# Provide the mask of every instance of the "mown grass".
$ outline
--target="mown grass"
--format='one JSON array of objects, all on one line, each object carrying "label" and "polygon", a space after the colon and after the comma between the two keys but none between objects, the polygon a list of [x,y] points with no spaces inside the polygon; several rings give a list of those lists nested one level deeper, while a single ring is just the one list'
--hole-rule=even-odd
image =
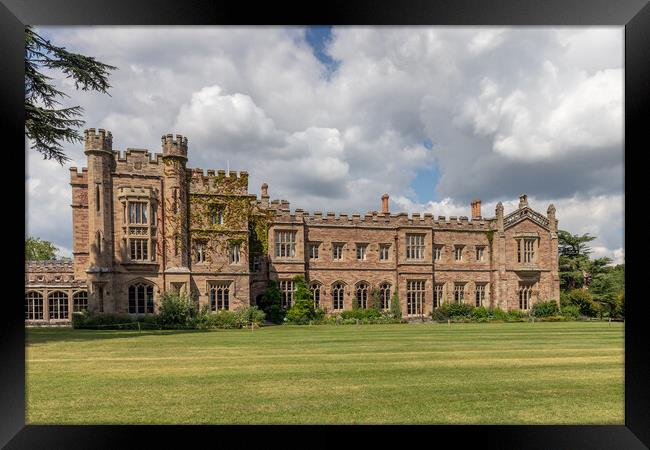
[{"label": "mown grass", "polygon": [[30,424],[173,424],[272,423],[327,424],[331,423],[532,424],[624,424],[624,329],[621,323],[573,322],[569,323],[440,324],[412,324],[341,326],[277,326],[254,330],[186,331],[102,331],[59,329],[28,329],[26,346],[26,422]]}]

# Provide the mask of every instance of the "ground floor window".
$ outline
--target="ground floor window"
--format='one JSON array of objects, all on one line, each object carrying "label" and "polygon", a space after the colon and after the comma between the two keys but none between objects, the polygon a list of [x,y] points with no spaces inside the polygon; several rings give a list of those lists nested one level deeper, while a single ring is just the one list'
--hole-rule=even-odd
[{"label": "ground floor window", "polygon": [[335,283],[332,288],[332,292],[333,308],[335,310],[339,310],[343,309],[344,303],[344,287],[342,283]]},{"label": "ground floor window", "polygon": [[58,291],[52,293],[48,295],[49,311],[49,319],[69,319],[68,310],[68,295],[63,292]]},{"label": "ground floor window", "polygon": [[25,320],[43,320],[43,295],[37,292],[32,291],[25,294]]},{"label": "ground floor window", "polygon": [[435,308],[439,307],[442,303],[443,297],[443,284],[436,284],[434,285],[433,296],[433,307]]},{"label": "ground floor window", "polygon": [[88,291],[79,291],[73,295],[73,312],[80,312],[88,310]]},{"label": "ground floor window", "polygon": [[321,288],[320,284],[316,283],[311,283],[310,288],[315,308],[319,308],[320,306],[320,294]]},{"label": "ground floor window", "polygon": [[380,291],[379,289],[380,295],[381,309],[385,309],[383,310],[389,309],[390,305],[390,303],[391,287],[389,283],[382,283],[380,286]]},{"label": "ground floor window", "polygon": [[424,296],[425,288],[425,281],[407,281],[407,315],[422,315],[423,313]]},{"label": "ground floor window", "polygon": [[486,297],[486,284],[482,283],[483,284],[476,284],[475,299],[475,306],[477,307],[484,306],[484,302]]},{"label": "ground floor window", "polygon": [[215,283],[210,285],[210,289],[209,293],[210,299],[210,307],[212,311],[225,310],[229,310],[229,294],[230,282],[224,282],[222,283]]},{"label": "ground floor window", "polygon": [[130,286],[128,291],[129,305],[129,313],[134,314],[145,314],[154,312],[153,293],[153,288],[151,285],[143,283],[138,283]]},{"label": "ground floor window", "polygon": [[455,283],[454,288],[454,301],[459,304],[464,302],[464,295],[465,283]]},{"label": "ground floor window", "polygon": [[279,282],[280,291],[282,296],[282,308],[291,308],[293,301],[293,280],[283,280]]},{"label": "ground floor window", "polygon": [[356,290],[356,296],[359,308],[367,309],[368,305],[368,283],[358,283]]},{"label": "ground floor window", "polygon": [[531,305],[530,304],[531,297],[532,291],[532,284],[528,283],[520,283],[519,288],[519,308],[522,310],[529,310]]}]

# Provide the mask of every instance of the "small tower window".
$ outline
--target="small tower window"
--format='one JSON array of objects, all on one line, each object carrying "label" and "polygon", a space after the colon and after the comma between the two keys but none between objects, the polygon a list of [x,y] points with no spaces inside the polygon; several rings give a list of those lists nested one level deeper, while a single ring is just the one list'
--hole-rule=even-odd
[{"label": "small tower window", "polygon": [[101,201],[100,196],[100,189],[99,185],[96,185],[96,211],[99,212],[100,210]]}]

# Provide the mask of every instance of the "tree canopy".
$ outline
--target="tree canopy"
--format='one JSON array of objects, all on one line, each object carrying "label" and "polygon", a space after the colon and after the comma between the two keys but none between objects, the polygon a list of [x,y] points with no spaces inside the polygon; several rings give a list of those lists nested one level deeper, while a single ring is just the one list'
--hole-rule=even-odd
[{"label": "tree canopy", "polygon": [[25,241],[25,257],[26,261],[41,260],[52,260],[56,259],[56,255],[58,252],[58,248],[51,242],[34,237],[27,237]]},{"label": "tree canopy", "polygon": [[43,74],[44,69],[60,70],[68,77],[74,80],[75,88],[86,91],[91,90],[108,94],[108,76],[110,71],[118,68],[99,62],[93,57],[70,52],[63,47],[56,46],[36,33],[31,26],[25,26],[25,134],[32,142],[31,148],[41,153],[45,159],[53,159],[62,164],[70,159],[61,146],[62,141],[73,142],[82,142],[82,135],[76,130],[86,122],[79,118],[84,110],[81,106],[58,108],[62,103],[58,100],[69,96],[55,87],[50,76]]}]

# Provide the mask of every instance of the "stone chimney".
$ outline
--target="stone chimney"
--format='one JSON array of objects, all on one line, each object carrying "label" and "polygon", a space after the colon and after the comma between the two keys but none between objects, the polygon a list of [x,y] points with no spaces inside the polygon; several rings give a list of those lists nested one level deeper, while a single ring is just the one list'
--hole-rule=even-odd
[{"label": "stone chimney", "polygon": [[261,199],[262,205],[267,206],[269,205],[268,184],[267,183],[263,183],[261,187]]},{"label": "stone chimney", "polygon": [[382,213],[387,214],[389,213],[389,195],[386,193],[384,193],[381,198],[382,209]]},{"label": "stone chimney", "polygon": [[521,194],[519,198],[519,209],[523,208],[528,206],[527,194]]},{"label": "stone chimney", "polygon": [[480,199],[476,199],[471,202],[471,216],[472,220],[481,218],[481,201]]}]

